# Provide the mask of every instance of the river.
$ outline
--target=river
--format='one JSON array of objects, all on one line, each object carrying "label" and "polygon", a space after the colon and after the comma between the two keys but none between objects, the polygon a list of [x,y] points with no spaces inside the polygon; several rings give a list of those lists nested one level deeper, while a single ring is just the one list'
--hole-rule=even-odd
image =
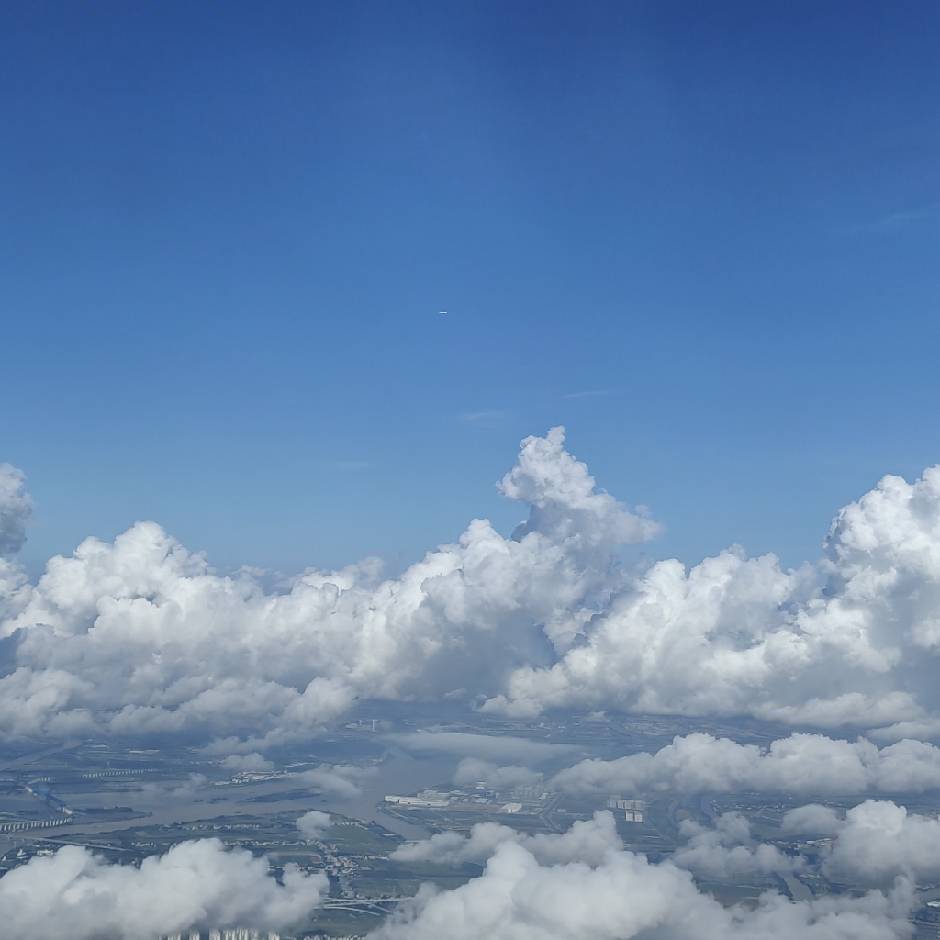
[{"label": "river", "polygon": [[[300,814],[312,809],[328,811],[367,822],[374,822],[406,839],[415,840],[424,838],[430,833],[427,828],[386,813],[383,808],[384,795],[392,793],[407,794],[450,780],[458,758],[438,755],[420,759],[393,745],[373,773],[365,774],[359,783],[361,794],[347,799],[321,793],[313,788],[303,797],[285,796],[306,788],[295,776],[224,788],[225,797],[219,799],[219,788],[207,785],[193,798],[168,802],[165,794],[126,791],[120,798],[144,815],[131,819],[90,822],[80,821],[30,833],[30,837],[47,836],[54,837],[99,834],[143,826],[162,825],[210,820],[221,816],[260,815],[294,812]],[[0,851],[23,840],[25,833],[0,840]],[[275,797],[259,802],[252,798]],[[276,799],[277,794],[284,792],[285,799]],[[111,793],[109,803],[115,799]]]}]

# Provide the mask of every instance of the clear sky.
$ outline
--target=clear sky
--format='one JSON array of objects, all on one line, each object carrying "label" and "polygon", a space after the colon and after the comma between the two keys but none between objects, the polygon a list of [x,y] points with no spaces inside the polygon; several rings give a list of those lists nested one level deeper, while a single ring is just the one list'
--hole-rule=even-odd
[{"label": "clear sky", "polygon": [[398,566],[485,514],[507,530],[521,514],[494,491],[522,436],[565,423],[570,447],[618,498],[648,504],[668,530],[650,552],[694,561],[736,540],[752,552],[775,550],[790,564],[815,555],[832,512],[888,471],[911,475],[940,459],[938,420],[940,313],[940,6],[930,2],[296,3],[102,3],[5,4],[0,35],[3,142],[0,151],[0,457],[27,472],[38,510],[24,558],[31,565],[91,534],[110,537],[138,518],[153,518],[221,566],[245,563],[288,570],[379,553]]}]

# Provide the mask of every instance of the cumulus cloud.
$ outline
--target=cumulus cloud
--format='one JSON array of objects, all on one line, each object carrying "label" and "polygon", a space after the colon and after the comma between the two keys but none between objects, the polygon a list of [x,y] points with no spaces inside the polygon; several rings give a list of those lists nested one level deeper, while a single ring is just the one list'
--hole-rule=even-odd
[{"label": "cumulus cloud", "polygon": [[643,508],[632,512],[608,493],[598,488],[586,465],[564,450],[565,432],[562,427],[555,427],[544,437],[530,436],[523,441],[517,465],[501,480],[500,490],[507,497],[527,503],[531,508],[529,520],[518,527],[513,537],[521,539],[530,533],[544,534],[559,542],[574,541],[581,547],[591,548],[647,541],[659,533],[660,527]]},{"label": "cumulus cloud", "polygon": [[685,793],[751,791],[815,794],[859,794],[871,791],[888,793],[919,792],[940,787],[940,748],[925,742],[906,740],[881,748],[862,738],[853,742],[829,738],[823,735],[801,733],[773,741],[767,749],[701,733],[675,737],[674,741],[653,754],[638,753],[610,761],[588,759],[558,773],[552,783],[559,789],[577,793],[622,791],[626,792],[673,791]]},{"label": "cumulus cloud", "polygon": [[454,831],[437,833],[426,840],[406,844],[396,849],[390,858],[400,862],[431,862],[444,865],[459,865],[471,862],[478,863],[488,859],[501,844],[510,843],[522,846],[541,864],[559,864],[574,861],[595,865],[600,865],[610,852],[622,848],[612,814],[606,811],[596,813],[591,820],[575,822],[568,832],[561,834],[524,834],[504,825],[488,822],[475,824],[466,836]]},{"label": "cumulus cloud", "polygon": [[439,892],[428,885],[372,936],[378,940],[430,940],[445,936],[454,940],[520,940],[628,940],[635,937],[662,940],[807,940],[899,940],[910,936],[908,917],[913,905],[912,884],[901,878],[890,892],[873,891],[861,897],[839,896],[804,902],[793,902],[771,891],[761,896],[756,908],[724,907],[697,888],[690,874],[670,862],[655,864],[608,841],[597,855],[593,838],[584,857],[571,850],[550,855],[545,846],[562,843],[568,834],[545,837],[540,850],[520,837],[497,839],[482,874],[456,889]]},{"label": "cumulus cloud", "polygon": [[499,765],[475,758],[464,758],[458,765],[454,774],[454,782],[459,785],[464,785],[482,782],[492,789],[503,790],[521,786],[530,786],[540,783],[543,778],[542,774],[526,766],[518,765]]},{"label": "cumulus cloud", "polygon": [[688,569],[675,559],[658,562],[612,600],[610,607],[592,621],[583,638],[550,665],[522,665],[510,678],[507,691],[490,699],[489,709],[530,716],[552,707],[610,707],[662,713],[749,715],[795,723],[826,725],[856,724],[869,727],[934,718],[940,695],[931,677],[931,657],[940,644],[940,467],[933,467],[912,485],[897,476],[884,477],[872,491],[839,512],[828,534],[821,563],[794,571],[783,570],[773,554],[751,559],[735,547]]},{"label": "cumulus cloud", "polygon": [[331,826],[331,817],[329,813],[314,810],[306,813],[297,819],[297,827],[304,838],[310,841],[315,841],[321,839],[326,830]]},{"label": "cumulus cloud", "polygon": [[26,540],[26,527],[32,512],[32,501],[26,488],[24,474],[18,469],[6,463],[0,463],[0,556],[16,554]]},{"label": "cumulus cloud", "polygon": [[784,814],[781,823],[781,829],[785,834],[815,836],[830,836],[834,834],[842,827],[843,815],[831,807],[816,803],[812,803],[791,810]]},{"label": "cumulus cloud", "polygon": [[833,837],[824,854],[823,869],[826,875],[834,880],[857,884],[887,885],[901,875],[915,882],[936,882],[940,877],[940,821],[936,817],[910,813],[906,808],[891,801],[869,800],[847,810],[844,815],[824,807],[809,805],[792,810],[783,817],[782,829],[787,832],[825,835]]},{"label": "cumulus cloud", "polygon": [[[528,501],[529,517],[512,538],[502,537],[486,520],[473,520],[455,543],[438,547],[395,579],[382,579],[380,564],[372,560],[334,572],[306,571],[281,591],[270,593],[249,569],[225,577],[212,571],[203,555],[189,551],[153,522],[139,522],[110,542],[87,538],[71,556],[54,556],[35,586],[0,571],[2,595],[0,634],[13,638],[13,667],[0,681],[0,732],[23,735],[114,732],[127,735],[182,733],[244,738],[248,750],[256,750],[327,724],[360,697],[386,698],[441,697],[464,689],[469,697],[498,693],[509,670],[524,664],[550,662],[607,603],[613,587],[623,579],[613,562],[619,544],[652,536],[656,524],[597,488],[584,465],[564,450],[561,428],[523,442],[519,462],[500,485],[507,496]],[[16,532],[23,511],[5,512],[4,532]]]},{"label": "cumulus cloud", "polygon": [[[697,887],[684,866],[704,875],[732,876],[793,871],[796,863],[769,847],[753,843],[746,821],[736,814],[724,814],[712,830],[689,823],[683,830],[688,844],[675,860],[656,864],[623,848],[611,814],[604,811],[562,833],[528,835],[491,823],[476,824],[468,834],[444,833],[398,849],[392,857],[402,862],[484,863],[483,873],[456,889],[441,892],[428,885],[371,936],[375,940],[420,940],[445,936],[459,940],[478,938],[552,940],[655,938],[663,940],[893,940],[909,937],[909,916],[915,904],[911,876],[936,876],[936,820],[912,817],[893,804],[866,803],[848,812],[838,838],[845,839],[845,857],[853,856],[853,830],[873,829],[882,841],[851,863],[874,883],[905,871],[888,889],[795,902],[770,891],[761,896],[756,907],[724,907]],[[282,929],[302,920],[317,906],[329,887],[324,874],[307,875],[288,865],[280,884],[271,875],[267,861],[242,850],[226,850],[217,839],[179,844],[163,856],[146,858],[139,867],[108,864],[85,849],[68,845],[49,857],[37,857],[0,879],[0,913],[10,933],[24,940],[139,940],[195,928],[243,926],[265,930]],[[305,838],[319,838],[331,820],[328,814],[315,811],[298,818],[298,829]],[[835,849],[827,863],[834,871],[841,862]]]},{"label": "cumulus cloud", "polygon": [[339,799],[352,799],[362,795],[361,779],[369,773],[369,769],[351,765],[337,765],[323,764],[313,769],[301,772],[298,776],[301,781],[314,787],[325,795],[335,797]]},{"label": "cumulus cloud", "polygon": [[713,827],[706,827],[692,820],[685,820],[680,826],[680,835],[688,841],[676,850],[672,857],[673,863],[704,877],[726,880],[753,874],[781,874],[799,871],[806,864],[802,858],[787,855],[775,846],[752,840],[749,821],[741,813],[729,812],[718,817]]},{"label": "cumulus cloud", "polygon": [[325,874],[306,875],[294,866],[286,866],[282,885],[271,876],[267,862],[244,850],[226,851],[220,840],[211,839],[180,843],[162,856],[146,857],[139,867],[109,864],[78,846],[65,846],[49,857],[36,857],[0,878],[0,918],[8,935],[19,940],[149,940],[158,935],[196,928],[240,926],[273,929],[290,926],[306,916],[329,889]]},{"label": "cumulus cloud", "polygon": [[233,754],[223,759],[220,764],[224,769],[243,772],[265,772],[274,770],[274,764],[255,751],[247,754]]},{"label": "cumulus cloud", "polygon": [[139,792],[153,802],[165,806],[168,801],[174,802],[179,801],[191,802],[198,799],[210,782],[207,776],[197,773],[190,773],[184,780],[178,781],[142,782],[139,787]]},{"label": "cumulus cloud", "polygon": [[5,558],[0,555],[0,625],[24,606],[32,588],[22,567],[9,558]]},{"label": "cumulus cloud", "polygon": [[[634,571],[618,562],[621,546],[655,536],[659,523],[600,489],[584,463],[567,452],[562,428],[523,440],[517,462],[499,484],[502,494],[527,506],[528,516],[508,539],[485,520],[473,520],[454,543],[440,546],[395,578],[385,578],[375,560],[330,572],[309,570],[272,593],[250,569],[223,577],[152,522],[139,522],[110,542],[87,538],[71,555],[54,557],[36,584],[28,584],[15,564],[0,560],[0,636],[9,637],[8,667],[0,679],[0,735],[185,734],[240,741],[237,750],[258,751],[329,724],[360,697],[396,699],[459,697],[493,711],[528,717],[556,707],[699,715],[749,715],[799,725],[880,729],[878,740],[937,735],[940,724],[940,688],[934,680],[940,646],[940,468],[930,468],[914,484],[889,476],[836,515],[819,562],[789,571],[772,554],[753,558],[736,546],[690,567],[670,558]],[[4,551],[18,547],[30,503],[18,471],[4,469],[0,501]],[[500,765],[514,758],[466,754]]]}]

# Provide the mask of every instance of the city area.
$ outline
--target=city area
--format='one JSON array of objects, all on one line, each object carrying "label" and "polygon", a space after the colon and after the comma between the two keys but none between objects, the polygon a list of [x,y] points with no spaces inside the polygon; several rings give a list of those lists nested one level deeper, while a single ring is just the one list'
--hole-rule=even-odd
[{"label": "city area", "polygon": [[[212,838],[268,859],[276,878],[289,866],[328,877],[328,895],[298,931],[287,935],[209,923],[178,936],[187,940],[251,940],[364,936],[427,883],[451,889],[480,874],[483,859],[425,857],[401,848],[441,832],[465,834],[481,821],[507,827],[524,836],[560,833],[602,811],[612,814],[622,844],[655,862],[667,859],[721,818],[745,818],[751,837],[802,863],[788,871],[695,872],[698,885],[726,905],[754,905],[763,892],[773,889],[798,900],[860,890],[827,877],[820,862],[827,841],[782,831],[783,815],[807,801],[768,793],[690,794],[660,790],[581,795],[558,791],[551,781],[556,772],[587,757],[604,758],[657,751],[678,736],[702,730],[744,743],[766,744],[780,731],[756,722],[705,724],[682,719],[591,716],[533,722],[486,719],[472,713],[424,715],[419,708],[401,705],[370,711],[367,707],[330,733],[260,754],[220,754],[203,744],[124,747],[113,741],[79,740],[5,755],[0,766],[0,872],[5,873],[67,845],[83,845],[112,864],[135,865],[186,840]],[[922,884],[912,927],[918,937],[937,937],[940,930],[940,884]],[[908,802],[909,810],[931,815],[940,810],[940,794],[927,794]],[[849,796],[824,800],[832,810],[846,809],[859,801]]]}]

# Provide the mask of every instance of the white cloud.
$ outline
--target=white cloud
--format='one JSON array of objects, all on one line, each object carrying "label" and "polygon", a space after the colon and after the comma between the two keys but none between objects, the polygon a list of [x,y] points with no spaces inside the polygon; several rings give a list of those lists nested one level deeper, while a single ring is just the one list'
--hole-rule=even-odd
[{"label": "white cloud", "polygon": [[331,817],[329,813],[314,810],[306,813],[297,819],[297,827],[303,837],[309,841],[315,841],[321,839],[326,830],[331,826]]},{"label": "white cloud", "polygon": [[271,876],[267,862],[244,850],[227,851],[217,839],[180,843],[164,855],[146,858],[139,867],[108,864],[82,847],[66,846],[49,857],[36,857],[0,878],[0,917],[6,935],[24,940],[150,940],[157,935],[182,931],[192,927],[216,927],[239,926],[275,929],[297,923],[316,907],[328,888],[328,879],[322,874],[306,875],[293,866],[286,867],[282,885]]},{"label": "white cloud", "polygon": [[358,767],[354,765],[336,765],[324,764],[313,769],[301,772],[298,776],[301,781],[314,787],[325,795],[341,799],[352,799],[361,795],[363,791],[360,784],[363,777],[369,773],[369,769]]},{"label": "white cloud", "polygon": [[223,759],[219,764],[226,769],[235,771],[260,772],[274,770],[274,764],[255,751],[247,754],[232,754]]},{"label": "white cloud", "polygon": [[496,790],[505,790],[520,786],[530,786],[541,782],[543,778],[542,774],[526,766],[518,765],[499,765],[472,757],[468,757],[460,761],[454,773],[454,782],[459,785],[465,785],[481,782]]},{"label": "white cloud", "polygon": [[[748,715],[801,725],[879,729],[879,740],[939,733],[940,689],[934,680],[940,646],[940,468],[930,468],[914,484],[891,476],[836,515],[820,563],[786,571],[772,554],[753,559],[735,547],[690,568],[671,558],[634,572],[617,563],[620,546],[655,536],[659,526],[640,509],[630,509],[599,488],[585,465],[565,450],[563,429],[523,440],[517,463],[499,484],[503,494],[528,506],[528,517],[508,539],[483,520],[473,520],[455,543],[438,547],[396,578],[383,578],[377,561],[368,561],[334,572],[307,571],[273,593],[248,569],[223,577],[152,522],[137,523],[110,543],[87,538],[70,557],[56,556],[33,586],[12,562],[0,560],[0,635],[10,636],[7,673],[0,678],[0,735],[181,733],[235,741],[228,752],[257,751],[327,725],[360,697],[398,699],[461,697],[493,711],[528,717],[554,707],[700,715]],[[18,547],[30,504],[19,473],[5,468],[0,512],[5,551]],[[471,754],[496,764],[515,760]]]},{"label": "white cloud", "polygon": [[[570,847],[553,853],[548,846],[564,844],[570,833],[544,837],[540,849],[519,835],[488,840],[493,846],[482,875],[455,889],[439,892],[426,885],[415,900],[372,935],[377,940],[477,940],[482,937],[498,940],[627,940],[634,937],[661,940],[850,940],[898,940],[909,937],[908,917],[914,901],[911,883],[901,879],[890,893],[875,891],[861,897],[837,896],[796,903],[770,891],[761,897],[755,909],[742,907],[726,908],[697,888],[690,874],[671,863],[651,864],[647,859],[606,841],[597,854],[598,840],[591,838],[584,853]],[[471,845],[480,828],[476,826],[465,844]]]},{"label": "white cloud", "polygon": [[508,414],[506,411],[497,409],[486,409],[482,410],[470,411],[461,413],[460,420],[468,424],[483,427],[492,427],[497,425],[507,418]]},{"label": "white cloud", "polygon": [[[513,539],[504,538],[486,521],[474,520],[455,544],[441,546],[395,579],[382,579],[379,564],[371,560],[336,572],[306,571],[280,593],[268,593],[250,569],[223,577],[152,522],[137,523],[110,543],[87,538],[70,557],[53,557],[36,585],[29,588],[0,572],[2,635],[14,636],[16,671],[0,679],[0,731],[10,734],[117,732],[124,734],[187,732],[219,737],[244,736],[251,751],[328,724],[358,697],[440,697],[464,688],[471,697],[499,692],[507,671],[520,664],[546,661],[605,605],[615,575],[608,560],[620,540],[647,538],[656,526],[596,488],[585,467],[564,451],[562,430],[524,441],[519,464],[501,484],[511,498],[531,499],[529,520]],[[24,690],[29,707],[20,708]]]},{"label": "white cloud", "polygon": [[705,827],[692,820],[685,820],[680,826],[680,834],[688,841],[674,852],[671,859],[673,863],[698,875],[723,880],[729,880],[752,874],[781,874],[799,871],[806,864],[802,858],[787,855],[775,846],[752,840],[749,821],[740,813],[730,812],[718,817],[713,827]]},{"label": "white cloud", "polygon": [[782,828],[785,832],[832,836],[824,856],[823,869],[827,876],[835,880],[855,884],[890,885],[901,875],[915,882],[932,883],[940,879],[940,821],[936,817],[911,813],[903,806],[884,800],[867,800],[841,814],[825,807],[810,805],[792,810],[783,817]]},{"label": "white cloud", "polygon": [[580,861],[594,865],[600,865],[610,852],[623,848],[617,833],[613,817],[609,812],[597,812],[591,820],[575,822],[568,832],[561,834],[524,834],[506,826],[490,822],[474,824],[467,836],[451,831],[438,833],[423,841],[406,844],[396,849],[390,858],[400,862],[431,862],[443,865],[460,865],[469,862],[484,862],[501,844],[510,843],[522,846],[542,864],[561,864],[573,861]]},{"label": "white cloud", "polygon": [[20,470],[6,463],[0,463],[0,556],[15,554],[22,546],[26,539],[26,527],[32,512],[32,501],[26,489],[24,475]]},{"label": "white cloud", "polygon": [[824,557],[818,567],[785,572],[773,555],[750,559],[739,549],[728,550],[689,569],[675,560],[658,562],[612,600],[609,608],[591,622],[584,638],[549,666],[523,665],[510,678],[507,692],[492,698],[489,709],[530,716],[550,707],[609,707],[661,713],[749,715],[801,724],[871,726],[935,718],[940,699],[924,654],[940,648],[940,467],[933,467],[912,485],[897,477],[884,477],[873,490],[839,512],[827,538]]},{"label": "white cloud", "polygon": [[659,533],[660,525],[649,517],[644,510],[633,512],[605,491],[599,490],[586,465],[564,450],[565,434],[563,427],[555,427],[544,437],[531,436],[524,440],[517,464],[501,481],[500,490],[507,497],[527,503],[531,508],[530,519],[516,530],[516,539],[534,531],[560,542],[573,541],[580,548],[594,548],[647,541]]},{"label": "white cloud", "polygon": [[814,734],[795,734],[772,742],[766,749],[702,733],[676,737],[673,742],[654,753],[637,753],[610,761],[587,759],[557,774],[552,785],[570,792],[613,792],[674,791],[684,793],[750,791],[820,794],[840,794],[920,792],[940,787],[940,748],[923,742],[907,740],[881,748],[864,739],[851,742]]},{"label": "white cloud", "polygon": [[787,834],[813,836],[829,836],[835,834],[842,825],[843,816],[836,810],[824,805],[814,803],[798,807],[784,814],[781,824],[781,830]]}]

